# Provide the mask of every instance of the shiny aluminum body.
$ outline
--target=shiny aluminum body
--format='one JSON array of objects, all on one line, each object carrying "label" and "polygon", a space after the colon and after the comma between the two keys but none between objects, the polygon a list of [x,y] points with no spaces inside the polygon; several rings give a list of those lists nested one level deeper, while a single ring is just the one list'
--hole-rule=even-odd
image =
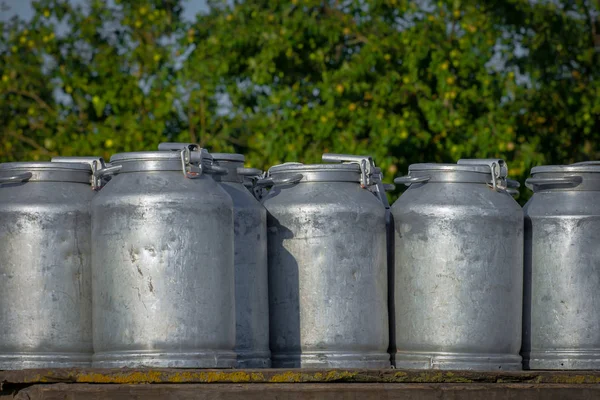
[{"label": "shiny aluminum body", "polygon": [[567,166],[542,166],[531,169],[532,178],[526,181],[527,186],[535,191],[525,207],[525,289],[523,339],[522,355],[526,369],[600,369],[600,165],[596,163],[581,163]]},{"label": "shiny aluminum body", "polygon": [[95,352],[92,364],[97,367],[185,367],[208,368],[233,367],[235,363],[235,345],[233,206],[230,196],[208,173],[202,159],[204,152],[184,150],[180,151],[165,151],[115,154],[110,164],[121,169],[95,198],[92,205],[92,237],[94,245],[92,259],[94,326],[93,338]]},{"label": "shiny aluminum body", "polygon": [[415,164],[410,166],[408,176],[396,179],[396,183],[410,185],[392,207],[395,229],[395,256],[396,368],[491,370],[517,370],[521,368],[520,348],[523,277],[523,211],[507,191],[506,170],[502,161],[480,160],[473,163],[445,164]]},{"label": "shiny aluminum body", "polygon": [[92,302],[90,269],[91,235],[90,203],[94,195],[91,185],[91,170],[89,165],[45,162],[0,163],[0,369],[83,367],[90,365],[92,354]]},{"label": "shiny aluminum body", "polygon": [[234,254],[235,270],[236,345],[235,349],[239,368],[265,368],[270,367],[268,293],[267,246],[267,223],[266,210],[262,205],[243,184],[246,175],[259,175],[261,171],[244,167],[244,156],[240,154],[222,153],[211,153],[212,157],[217,165],[227,170],[226,174],[216,178],[232,199],[234,210],[235,255]]},{"label": "shiny aluminum body", "polygon": [[380,200],[368,190],[361,187],[361,168],[356,164],[326,164],[308,165],[289,163],[270,168],[269,178],[274,185],[262,201],[268,212],[270,340],[273,367],[354,368],[389,368],[388,339],[386,245],[386,211]]}]

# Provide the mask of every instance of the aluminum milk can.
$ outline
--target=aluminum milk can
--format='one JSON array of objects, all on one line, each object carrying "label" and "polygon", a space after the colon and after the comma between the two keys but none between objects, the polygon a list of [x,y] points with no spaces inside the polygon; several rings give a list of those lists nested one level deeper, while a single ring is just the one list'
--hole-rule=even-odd
[{"label": "aluminum milk can", "polygon": [[235,343],[233,205],[229,194],[208,174],[216,171],[210,163],[210,155],[204,150],[185,147],[177,151],[154,151],[114,154],[110,164],[121,169],[95,198],[92,204],[92,239],[94,244],[92,256],[94,367],[131,367],[135,366],[217,368],[235,366]]},{"label": "aluminum milk can", "polygon": [[401,368],[491,370],[521,370],[520,356],[523,277],[523,211],[507,191],[506,166],[502,160],[462,160],[457,164],[414,164],[409,167],[409,176],[395,179],[395,183],[409,185],[408,189],[392,206],[395,228],[395,259],[396,367]]},{"label": "aluminum milk can", "polygon": [[262,174],[260,170],[244,167],[245,158],[242,154],[222,153],[211,153],[216,165],[226,169],[227,174],[216,178],[233,200],[234,214],[235,253],[234,257],[235,265],[236,353],[239,368],[263,368],[270,367],[268,292],[267,246],[267,229],[266,210],[244,185],[245,176]]},{"label": "aluminum milk can", "polygon": [[90,244],[91,226],[90,205],[94,192],[90,186],[92,171],[87,163],[15,162],[0,164],[0,369],[83,367],[90,365],[92,354],[92,303],[90,265]]},{"label": "aluminum milk can", "polygon": [[373,164],[369,157],[367,163],[354,163],[306,165],[298,163],[288,163],[272,167],[267,178],[258,184],[273,184],[263,203],[268,212],[270,342],[273,367],[354,368],[389,368],[388,339],[386,245],[386,210],[380,200],[369,190],[373,184]]},{"label": "aluminum milk can", "polygon": [[[372,178],[373,184],[370,189],[382,203],[386,210],[386,241],[387,263],[387,277],[388,287],[387,292],[388,296],[387,303],[388,313],[389,341],[388,352],[390,355],[390,361],[393,366],[396,349],[395,344],[395,326],[394,291],[394,272],[395,268],[394,263],[393,238],[394,240],[393,219],[390,205],[384,192],[396,189],[394,184],[383,184],[383,173],[379,167],[372,168]],[[354,156],[342,154],[323,154],[323,161],[328,162],[347,162],[352,161],[366,167],[368,162],[373,161],[368,158],[360,156]]]},{"label": "aluminum milk can", "polygon": [[531,169],[532,178],[526,181],[527,187],[533,190],[534,194],[525,206],[525,267],[523,341],[522,353],[525,369],[600,369],[600,167],[599,163],[590,162],[570,165],[541,166]]}]

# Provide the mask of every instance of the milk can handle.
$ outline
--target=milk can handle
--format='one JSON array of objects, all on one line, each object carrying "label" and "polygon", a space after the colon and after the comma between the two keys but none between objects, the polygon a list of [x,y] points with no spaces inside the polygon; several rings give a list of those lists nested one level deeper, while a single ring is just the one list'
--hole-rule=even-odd
[{"label": "milk can handle", "polygon": [[510,179],[506,179],[506,192],[514,198],[517,199],[520,194],[519,190],[517,189],[520,187],[520,183],[518,181]]},{"label": "milk can handle", "polygon": [[218,175],[226,175],[228,171],[227,170],[226,168],[214,165],[205,165],[207,166],[203,166],[203,168],[206,173]]},{"label": "milk can handle", "polygon": [[6,177],[0,177],[0,184],[7,183],[16,183],[25,181],[29,180],[32,176],[32,172],[26,172],[19,174],[15,175]]},{"label": "milk can handle", "polygon": [[414,183],[419,183],[426,182],[430,180],[430,176],[425,176],[415,177],[405,176],[403,177],[399,177],[394,179],[394,183],[399,184],[403,184],[409,186]]},{"label": "milk can handle", "polygon": [[516,199],[517,198],[519,197],[520,193],[518,190],[510,188],[507,188],[506,191],[509,195]]},{"label": "milk can handle", "polygon": [[238,175],[245,176],[258,176],[262,174],[264,172],[261,170],[256,168],[252,168],[238,167],[237,170]]},{"label": "milk can handle", "polygon": [[271,177],[266,178],[257,180],[256,186],[261,187],[265,187],[277,185],[288,184],[294,184],[300,182],[304,176],[301,174],[297,174],[290,177],[282,179],[274,179]]},{"label": "milk can handle", "polygon": [[576,187],[582,182],[582,178],[579,176],[570,176],[568,177],[546,178],[528,178],[525,183],[527,188],[531,189],[532,191],[534,186],[564,185],[567,185],[567,187]]},{"label": "milk can handle", "polygon": [[506,187],[509,188],[519,188],[520,186],[520,182],[517,181],[512,179],[506,179]]}]

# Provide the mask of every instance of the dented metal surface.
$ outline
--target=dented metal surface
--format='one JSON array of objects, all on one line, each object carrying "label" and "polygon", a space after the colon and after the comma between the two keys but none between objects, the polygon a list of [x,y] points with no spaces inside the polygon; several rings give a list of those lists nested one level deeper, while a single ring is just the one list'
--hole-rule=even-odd
[{"label": "dented metal surface", "polygon": [[92,350],[90,253],[91,218],[90,203],[95,193],[90,186],[92,171],[88,164],[34,162],[0,164],[0,369],[88,366],[91,362]]},{"label": "dented metal surface", "polygon": [[389,367],[388,340],[386,245],[386,211],[380,200],[369,191],[362,188],[360,182],[364,176],[361,166],[353,163],[304,165],[295,162],[270,168],[268,180],[274,185],[263,201],[268,213],[269,284],[271,349],[273,367],[308,367],[331,368],[335,367],[372,368]]},{"label": "dented metal surface", "polygon": [[600,369],[600,245],[600,167],[594,161],[571,165],[534,167],[531,172],[532,176],[525,184],[535,192],[525,207],[525,284],[523,346],[522,352],[526,369]]},{"label": "dented metal surface", "polygon": [[140,366],[169,367],[231,367],[235,365],[235,345],[233,206],[231,198],[207,172],[215,169],[192,163],[197,159],[200,164],[205,157],[197,151],[187,148],[181,151],[126,153],[114,155],[110,163],[123,167],[98,194],[92,204],[92,238],[94,245],[92,258],[94,338],[94,366],[105,367]]},{"label": "dented metal surface", "polygon": [[396,364],[397,368],[504,370],[521,369],[521,315],[523,280],[523,211],[506,190],[503,163],[485,159],[481,164],[470,162],[460,164],[416,164],[409,167],[409,176],[397,179],[396,183],[405,183],[410,187],[392,206],[395,228],[395,262]]},{"label": "dented metal surface", "polygon": [[266,210],[243,184],[244,176],[258,174],[259,170],[244,168],[244,156],[240,154],[222,153],[211,154],[217,165],[227,170],[226,174],[216,178],[232,199],[234,211],[235,271],[236,344],[235,349],[237,356],[238,368],[266,368],[270,366],[268,292],[267,247],[267,223]]}]

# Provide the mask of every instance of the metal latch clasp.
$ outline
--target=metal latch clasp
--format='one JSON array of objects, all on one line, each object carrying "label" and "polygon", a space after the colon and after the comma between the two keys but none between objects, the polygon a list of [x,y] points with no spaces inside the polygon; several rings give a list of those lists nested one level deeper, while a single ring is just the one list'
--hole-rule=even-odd
[{"label": "metal latch clasp", "polygon": [[197,178],[202,175],[203,169],[203,163],[205,152],[207,153],[205,149],[196,148],[192,149],[186,146],[180,152],[182,171],[185,177],[191,179]]},{"label": "metal latch clasp", "polygon": [[360,168],[361,172],[361,187],[366,188],[370,187],[373,183],[373,176],[375,168],[376,168],[373,160],[371,156],[358,156],[354,155],[342,154],[324,153],[322,156],[322,162],[347,163],[358,164]]},{"label": "metal latch clasp", "polygon": [[383,174],[380,168],[376,167],[372,157],[370,156],[361,156],[342,154],[325,153],[322,156],[322,162],[350,163],[359,165],[361,173],[361,187],[370,191],[379,199],[386,208],[390,207],[389,203],[385,194],[386,190],[393,190],[395,186],[383,184]]},{"label": "metal latch clasp", "polygon": [[106,163],[102,157],[68,156],[60,156],[51,158],[51,162],[72,163],[82,163],[90,165],[92,174],[91,185],[93,190],[98,190],[104,186],[110,179],[110,176],[122,169],[120,165],[111,165],[110,163]]},{"label": "metal latch clasp", "polygon": [[158,149],[160,151],[179,151],[180,153],[182,172],[186,178],[192,179],[200,177],[205,172],[207,173],[220,175],[228,173],[226,169],[215,165],[213,158],[208,151],[197,144],[191,143],[165,142],[159,144]]},{"label": "metal latch clasp", "polygon": [[490,186],[495,190],[507,190],[507,181],[508,169],[507,165],[505,161],[501,159],[461,159],[457,161],[457,165],[486,165],[490,167],[491,174],[492,180],[491,178]]}]

